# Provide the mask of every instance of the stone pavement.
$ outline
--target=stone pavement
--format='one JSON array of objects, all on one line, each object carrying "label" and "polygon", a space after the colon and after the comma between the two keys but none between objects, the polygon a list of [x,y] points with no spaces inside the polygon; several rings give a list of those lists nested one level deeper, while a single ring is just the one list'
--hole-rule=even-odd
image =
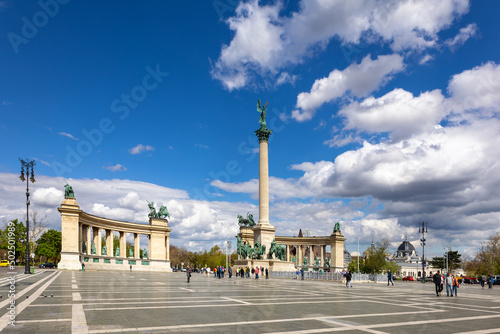
[{"label": "stone pavement", "polygon": [[188,285],[185,273],[112,272],[77,272],[42,269],[31,275],[20,274],[16,276],[16,317],[15,326],[7,325],[9,305],[7,271],[0,271],[0,316],[0,329],[4,333],[193,333],[330,333],[334,332],[367,333],[500,333],[500,287],[496,286],[493,290],[482,290],[479,285],[460,287],[458,297],[435,297],[433,284],[426,283],[397,281],[394,287],[383,284],[353,282],[353,288],[348,289],[339,282],[280,279],[258,280],[235,278],[217,279],[194,273]]}]

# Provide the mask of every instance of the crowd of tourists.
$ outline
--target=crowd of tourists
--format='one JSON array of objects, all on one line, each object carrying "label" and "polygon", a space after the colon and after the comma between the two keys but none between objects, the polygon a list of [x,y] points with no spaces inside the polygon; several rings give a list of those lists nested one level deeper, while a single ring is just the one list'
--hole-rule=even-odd
[{"label": "crowd of tourists", "polygon": [[257,267],[249,268],[251,267],[242,268],[238,268],[234,269],[230,267],[226,268],[223,266],[216,266],[218,267],[211,268],[205,267],[200,270],[205,278],[212,274],[214,278],[220,279],[226,277],[232,278],[234,272],[236,277],[245,278],[259,279],[259,275],[262,279],[264,276],[267,280],[269,277],[269,272],[268,268],[261,267]]}]

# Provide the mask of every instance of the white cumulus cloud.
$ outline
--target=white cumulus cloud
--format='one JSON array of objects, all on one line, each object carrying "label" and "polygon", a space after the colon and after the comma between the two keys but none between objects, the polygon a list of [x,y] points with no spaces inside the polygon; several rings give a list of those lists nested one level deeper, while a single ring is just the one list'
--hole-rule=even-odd
[{"label": "white cumulus cloud", "polygon": [[379,56],[373,61],[369,55],[365,57],[360,64],[353,64],[342,71],[337,70],[331,71],[328,77],[317,79],[309,92],[303,92],[298,95],[296,105],[297,109],[292,112],[292,117],[298,121],[304,121],[309,120],[314,116],[316,109],[325,103],[330,102],[340,97],[349,92],[356,97],[364,97],[384,84],[393,74],[403,70],[404,66],[402,57],[398,55],[389,55]]},{"label": "white cumulus cloud", "polygon": [[139,154],[146,151],[153,151],[154,149],[154,147],[147,145],[146,145],[139,144],[134,147],[130,149],[129,148],[129,153],[133,155]]},{"label": "white cumulus cloud", "polygon": [[[402,52],[409,50],[423,50],[437,46],[439,32],[449,27],[455,19],[465,14],[469,8],[469,0],[389,0],[382,2],[375,0],[343,1],[304,0],[299,2],[299,10],[282,15],[283,6],[281,2],[274,4],[263,4],[257,0],[241,2],[236,9],[236,15],[230,18],[226,22],[234,35],[230,43],[222,46],[219,58],[213,65],[211,73],[214,78],[220,80],[228,90],[238,89],[252,84],[252,77],[258,76],[275,81],[280,75],[280,71],[288,67],[302,63],[316,51],[324,49],[333,38],[344,44],[358,43],[363,39],[368,43],[383,43],[390,46],[393,51]],[[465,37],[458,37],[456,45]],[[466,30],[459,36],[465,36]]]}]

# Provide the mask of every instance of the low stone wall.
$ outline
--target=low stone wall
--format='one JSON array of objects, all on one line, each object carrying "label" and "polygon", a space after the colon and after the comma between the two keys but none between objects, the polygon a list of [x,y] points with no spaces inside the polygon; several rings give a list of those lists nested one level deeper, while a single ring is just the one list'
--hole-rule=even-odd
[{"label": "low stone wall", "polygon": [[[304,280],[322,280],[343,281],[343,277],[342,272],[322,272],[322,273],[315,271],[304,271]],[[352,273],[352,282],[360,281],[363,282],[387,282],[387,275],[383,274],[362,274]],[[269,276],[273,278],[298,279],[302,279],[301,272],[298,276],[296,271],[272,271]]]},{"label": "low stone wall", "polygon": [[132,266],[132,271],[154,271],[171,272],[170,263],[169,261],[162,261],[146,259],[126,258],[113,257],[90,255],[80,255],[80,265],[83,261],[85,265],[85,270],[116,270],[125,271],[130,270],[130,266]]}]

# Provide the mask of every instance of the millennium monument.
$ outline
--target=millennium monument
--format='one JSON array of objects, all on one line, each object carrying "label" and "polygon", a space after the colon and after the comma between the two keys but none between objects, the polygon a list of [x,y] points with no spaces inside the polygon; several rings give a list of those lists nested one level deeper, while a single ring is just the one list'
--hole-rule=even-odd
[{"label": "millennium monument", "polygon": [[[98,270],[130,270],[130,266],[135,271],[152,271],[171,272],[169,253],[169,238],[171,230],[168,226],[168,220],[170,216],[166,207],[162,205],[157,213],[153,202],[149,203],[149,225],[121,221],[95,216],[82,211],[76,201],[73,189],[70,185],[66,183],[64,200],[58,210],[61,214],[62,245],[61,260],[58,265],[58,269],[79,270],[85,265],[85,269]],[[140,250],[140,235],[147,235],[149,239],[149,249]],[[129,247],[128,255],[126,239],[128,233],[133,234],[134,238],[133,248]],[[119,245],[114,245],[114,236],[116,231],[119,235]]]},{"label": "millennium monument", "polygon": [[[259,220],[256,224],[252,214],[248,213],[246,218],[238,214],[238,223],[240,227],[240,232],[237,236],[237,250],[238,258],[235,262],[235,268],[258,267],[264,267],[276,271],[293,271],[297,268],[343,270],[343,260],[344,238],[340,230],[340,224],[336,225],[334,231],[331,236],[323,237],[281,237],[275,235],[277,228],[271,225],[269,219],[269,177],[268,154],[268,143],[269,137],[272,133],[271,129],[267,128],[266,119],[267,103],[263,106],[258,99],[257,110],[260,114],[259,120],[260,128],[255,133],[259,141]],[[330,258],[326,256],[326,249],[327,245],[331,246]],[[319,247],[318,257],[314,256],[314,247]]]}]

